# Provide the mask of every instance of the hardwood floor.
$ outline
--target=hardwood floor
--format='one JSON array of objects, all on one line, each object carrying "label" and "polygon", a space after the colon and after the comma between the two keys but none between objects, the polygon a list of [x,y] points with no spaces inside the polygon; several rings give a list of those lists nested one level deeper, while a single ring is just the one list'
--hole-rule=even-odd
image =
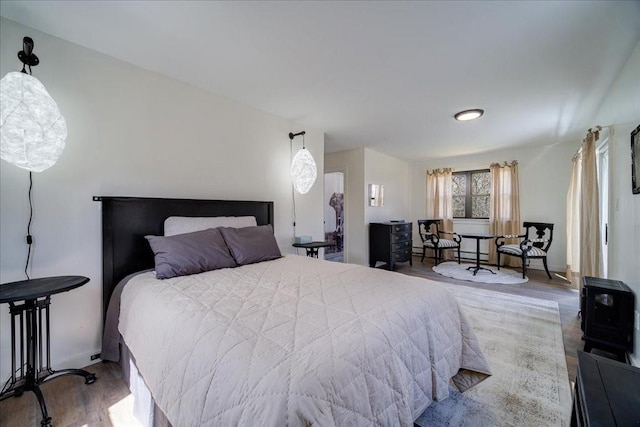
[{"label": "hardwood floor", "polygon": [[[120,376],[119,366],[113,363],[98,363],[83,368],[96,374],[98,381],[90,385],[85,385],[83,377],[67,376],[42,385],[42,390],[54,426],[139,426],[132,415],[132,403],[129,390]],[[413,257],[413,267],[407,263],[397,264],[396,271],[400,273],[490,290],[555,301],[559,306],[569,378],[573,385],[576,372],[577,350],[582,348],[580,321],[577,316],[579,305],[578,291],[569,287],[567,282],[560,278],[548,279],[544,271],[528,270],[529,281],[521,285],[496,285],[461,281],[444,277],[432,271],[433,261],[426,259],[422,264],[419,257]],[[36,426],[40,425],[41,414],[34,394],[29,392],[18,398],[10,398],[0,403],[0,427]]]},{"label": "hardwood floor", "polygon": [[[95,383],[87,385],[82,377],[71,375],[58,378],[41,386],[41,390],[44,396],[48,411],[53,427],[110,426],[132,427],[140,425],[132,414],[133,401],[126,383],[122,379],[119,365],[110,362],[93,364],[84,368],[90,372],[95,373],[98,379]],[[0,402],[0,427],[12,427],[39,426],[42,417],[37,400],[33,392],[28,392],[17,398],[13,397]]]}]

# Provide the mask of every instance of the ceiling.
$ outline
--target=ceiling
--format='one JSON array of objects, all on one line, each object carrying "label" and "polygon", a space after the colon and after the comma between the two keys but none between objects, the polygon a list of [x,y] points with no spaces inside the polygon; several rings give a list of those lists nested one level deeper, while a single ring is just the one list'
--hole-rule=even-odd
[{"label": "ceiling", "polygon": [[[513,1],[335,2],[293,1],[271,2],[141,1],[1,1],[0,15],[66,40],[296,122],[302,126],[324,131],[326,153],[364,146],[402,159],[414,160],[470,154],[517,146],[546,145],[573,138],[580,139],[592,124],[594,114],[640,38],[640,1]],[[472,122],[455,122],[452,115],[467,108],[484,108],[485,116]]]}]

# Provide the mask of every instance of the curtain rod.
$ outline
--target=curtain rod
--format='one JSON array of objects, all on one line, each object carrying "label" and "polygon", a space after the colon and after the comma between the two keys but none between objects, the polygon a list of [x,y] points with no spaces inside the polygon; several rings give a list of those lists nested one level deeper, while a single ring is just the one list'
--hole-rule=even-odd
[{"label": "curtain rod", "polygon": [[[592,128],[588,128],[586,137],[587,136],[594,133],[598,133],[604,129],[609,129],[613,126],[609,125],[604,125],[606,126],[598,125],[597,125]],[[583,143],[581,141],[581,144],[579,148],[576,152],[572,157],[572,159],[581,154],[582,150]]]},{"label": "curtain rod", "polygon": [[[599,133],[601,131],[603,127],[599,125],[597,125],[593,127],[595,128],[589,128],[587,132],[587,135],[595,133]],[[591,130],[594,129],[596,130]]]}]

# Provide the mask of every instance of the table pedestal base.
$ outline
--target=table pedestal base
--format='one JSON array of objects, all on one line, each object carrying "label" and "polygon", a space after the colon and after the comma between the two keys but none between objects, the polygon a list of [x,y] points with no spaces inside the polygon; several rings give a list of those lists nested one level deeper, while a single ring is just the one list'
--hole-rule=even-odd
[{"label": "table pedestal base", "polygon": [[474,266],[472,266],[467,268],[467,270],[469,270],[473,271],[473,275],[475,276],[479,270],[485,270],[491,272],[492,274],[496,274],[495,272],[488,268],[481,267],[478,265]]},{"label": "table pedestal base", "polygon": [[[31,391],[36,395],[42,414],[41,426],[51,426],[51,418],[48,413],[40,385],[44,383],[65,375],[78,375],[85,378],[85,384],[93,384],[97,378],[94,374],[81,369],[66,369],[55,371],[50,368],[50,342],[49,317],[50,295],[40,299],[28,299],[22,304],[15,304],[9,301],[11,318],[11,346],[12,370],[7,389],[0,392],[0,401],[13,397],[20,397],[26,392]],[[19,327],[19,346],[17,346],[16,323]],[[26,360],[23,356],[26,348]],[[17,358],[19,353],[19,365]]]},{"label": "table pedestal base", "polygon": [[480,266],[480,240],[485,240],[495,238],[495,235],[490,234],[476,233],[460,234],[464,238],[472,238],[476,240],[476,265],[466,269],[473,271],[473,275],[475,276],[479,270],[487,270],[493,274],[497,274],[490,269],[486,268]]},{"label": "table pedestal base", "polygon": [[64,369],[66,370],[53,371],[49,374],[37,380],[31,375],[27,374],[23,380],[19,380],[11,387],[0,395],[0,401],[13,397],[20,397],[26,392],[30,391],[34,393],[38,401],[42,414],[41,426],[46,427],[51,426],[51,417],[49,417],[44,398],[39,386],[44,383],[65,375],[78,375],[85,378],[85,384],[93,384],[98,378],[93,374],[81,369]]}]

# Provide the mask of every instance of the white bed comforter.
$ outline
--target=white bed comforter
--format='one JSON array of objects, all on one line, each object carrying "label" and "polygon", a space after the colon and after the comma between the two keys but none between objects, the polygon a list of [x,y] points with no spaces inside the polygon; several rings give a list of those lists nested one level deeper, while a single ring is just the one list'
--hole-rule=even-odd
[{"label": "white bed comforter", "polygon": [[355,265],[331,263],[302,256],[288,255],[278,260],[159,281],[151,271],[132,279],[122,293],[119,328],[157,404],[174,426],[225,425],[340,425],[411,425],[432,401],[447,398],[450,379],[463,391],[491,374],[470,325],[460,311],[454,298],[432,281]]}]

